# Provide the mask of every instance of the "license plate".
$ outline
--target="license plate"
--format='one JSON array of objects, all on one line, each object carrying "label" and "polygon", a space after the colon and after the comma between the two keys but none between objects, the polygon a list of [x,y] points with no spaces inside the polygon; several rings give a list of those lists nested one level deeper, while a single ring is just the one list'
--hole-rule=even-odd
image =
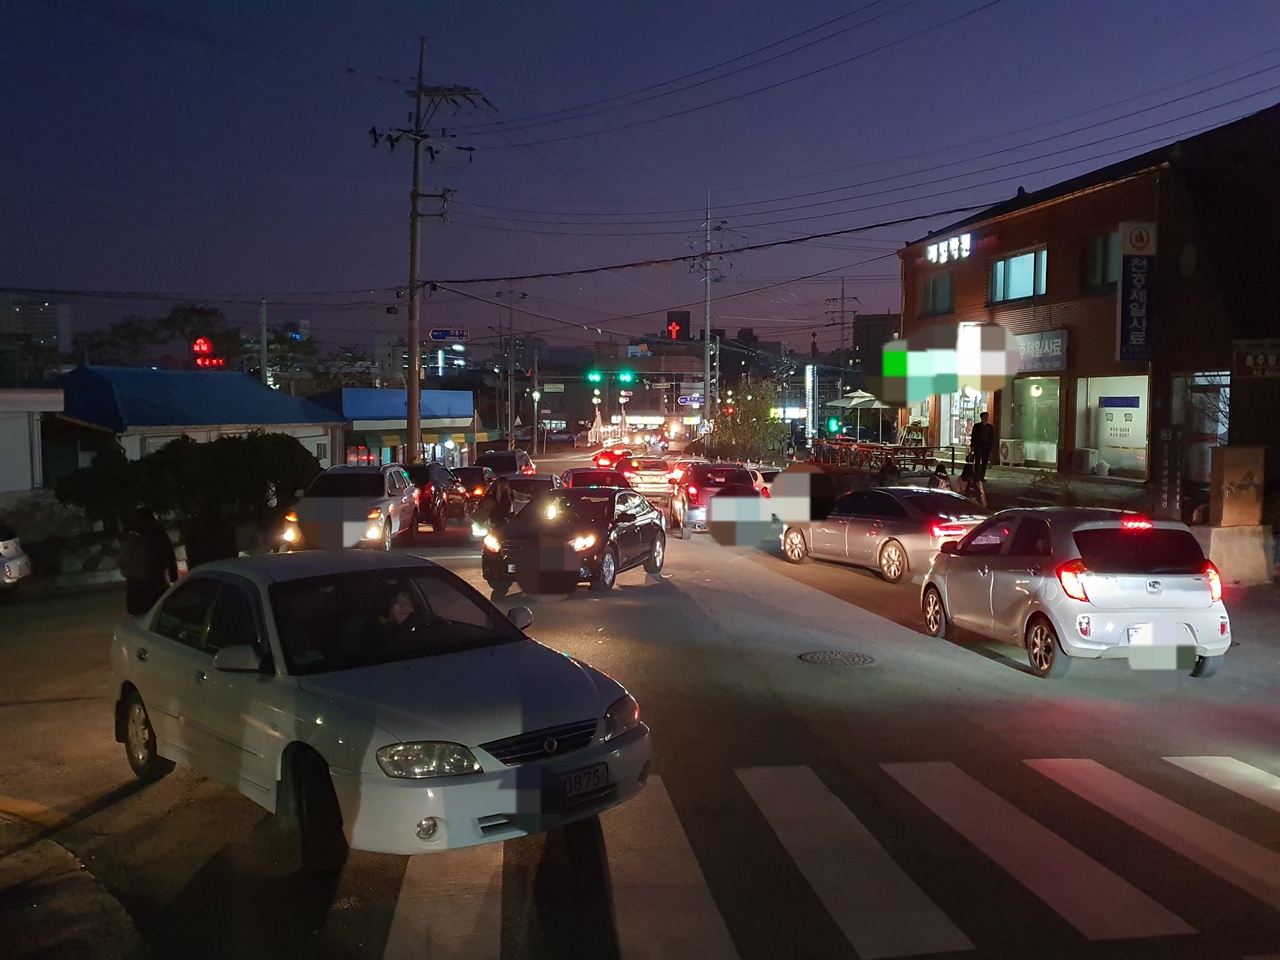
[{"label": "license plate", "polygon": [[607,763],[600,763],[571,772],[562,776],[562,781],[565,797],[570,798],[594,791],[605,787],[608,783]]},{"label": "license plate", "polygon": [[507,574],[514,574],[516,571],[516,564],[507,564]]},{"label": "license plate", "polygon": [[1175,626],[1171,624],[1157,623],[1159,624],[1141,624],[1127,628],[1128,644],[1136,646],[1160,646],[1177,645],[1177,632]]}]

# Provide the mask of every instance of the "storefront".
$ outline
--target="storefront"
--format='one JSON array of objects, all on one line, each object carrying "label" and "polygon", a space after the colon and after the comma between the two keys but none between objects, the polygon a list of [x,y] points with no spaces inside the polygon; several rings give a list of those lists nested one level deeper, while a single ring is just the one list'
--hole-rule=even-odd
[{"label": "storefront", "polygon": [[1107,377],[1079,378],[1076,382],[1075,434],[1076,442],[1072,465],[1073,473],[1093,473],[1143,479],[1147,478],[1149,463],[1149,376],[1113,376]]},{"label": "storefront", "polygon": [[1007,455],[1002,458],[1005,462],[1052,468],[1058,467],[1061,438],[1061,408],[1063,383],[1059,373],[1067,371],[1067,330],[1053,330],[1017,336],[1021,360],[1018,374],[1008,391],[1002,394],[1005,406],[1001,411],[1004,437],[1017,442],[1002,445]]}]

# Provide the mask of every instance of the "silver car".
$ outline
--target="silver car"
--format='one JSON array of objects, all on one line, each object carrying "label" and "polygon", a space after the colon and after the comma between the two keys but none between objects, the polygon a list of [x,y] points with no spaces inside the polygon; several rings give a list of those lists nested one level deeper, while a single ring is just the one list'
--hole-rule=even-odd
[{"label": "silver car", "polygon": [[959,494],[916,486],[896,486],[849,492],[837,498],[827,519],[785,525],[780,539],[784,557],[795,564],[812,557],[877,569],[886,581],[896,584],[913,571],[924,572],[945,542],[959,540],[989,515],[989,511]]},{"label": "silver car", "polygon": [[940,637],[949,635],[953,624],[994,639],[1026,647],[1031,668],[1042,677],[1056,678],[1066,671],[1070,658],[1129,658],[1135,666],[1177,663],[1170,649],[1195,652],[1190,674],[1203,678],[1214,674],[1231,642],[1229,618],[1223,604],[1221,578],[1189,529],[1178,521],[1145,518],[1133,513],[1109,509],[1053,507],[1002,511],[977,527],[959,543],[945,546],[925,578],[920,600],[928,633]]},{"label": "silver car", "polygon": [[328,549],[374,545],[390,551],[394,538],[407,534],[411,538],[416,534],[418,522],[418,490],[401,464],[387,464],[379,467],[338,465],[328,468],[314,479],[292,511],[287,514],[283,538],[289,549],[304,547]]},{"label": "silver car", "polygon": [[22,548],[16,531],[0,522],[0,597],[15,591],[21,579],[30,576],[32,570],[31,561]]}]

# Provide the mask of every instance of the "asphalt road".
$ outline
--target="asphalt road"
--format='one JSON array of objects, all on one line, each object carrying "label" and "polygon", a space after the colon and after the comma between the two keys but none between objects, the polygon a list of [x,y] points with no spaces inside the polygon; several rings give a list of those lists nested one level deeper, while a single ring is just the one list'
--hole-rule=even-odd
[{"label": "asphalt road", "polygon": [[[108,634],[123,615],[122,590],[12,602],[0,622],[0,803],[68,818],[53,834],[124,904],[154,957],[456,958],[460,960],[780,960],[786,958],[924,957],[1220,960],[1280,954],[1280,602],[1273,590],[1227,593],[1238,643],[1214,679],[1138,674],[1119,661],[1076,663],[1066,679],[1048,683],[1028,674],[1021,651],[961,635],[949,643],[919,633],[918,586],[827,563],[787,564],[776,550],[721,546],[703,535],[670,543],[663,577],[629,571],[608,596],[581,590],[568,599],[506,598],[504,607],[527,603],[536,615],[530,634],[615,676],[637,697],[655,738],[655,777],[640,797],[593,822],[546,836],[416,859],[353,853],[338,880],[326,883],[290,874],[271,817],[237,794],[181,770],[148,787],[138,787],[112,734],[106,658]],[[460,527],[415,550],[481,585],[476,548]],[[814,651],[869,663],[810,663],[799,657]]]}]

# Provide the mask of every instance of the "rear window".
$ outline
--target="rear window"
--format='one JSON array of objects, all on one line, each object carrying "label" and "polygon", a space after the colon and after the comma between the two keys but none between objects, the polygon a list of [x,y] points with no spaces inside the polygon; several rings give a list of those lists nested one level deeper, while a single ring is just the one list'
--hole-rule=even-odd
[{"label": "rear window", "polygon": [[711,466],[698,464],[692,467],[690,473],[691,477],[704,485],[719,486],[730,484],[744,484],[748,486],[753,486],[753,480],[749,472],[743,468],[723,466]]},{"label": "rear window", "polygon": [[454,474],[463,482],[467,484],[481,484],[485,482],[485,471],[483,467],[461,467],[453,469]]},{"label": "rear window", "polygon": [[543,478],[511,477],[509,483],[511,490],[525,496],[530,496],[553,489],[553,484],[551,480]]},{"label": "rear window", "polygon": [[306,497],[340,497],[377,498],[384,495],[384,481],[381,473],[323,473],[316,477],[306,492]]},{"label": "rear window", "polygon": [[958,495],[949,495],[935,492],[906,494],[901,497],[908,505],[928,516],[938,517],[988,515],[989,512],[968,499]]},{"label": "rear window", "polygon": [[487,453],[478,458],[476,462],[476,466],[488,467],[498,473],[510,473],[518,471],[517,457],[512,453]]},{"label": "rear window", "polygon": [[1204,570],[1205,558],[1198,541],[1189,531],[1164,528],[1130,531],[1116,528],[1078,530],[1074,535],[1074,540],[1084,562],[1090,571],[1101,573],[1165,574],[1200,573]]},{"label": "rear window", "polygon": [[626,482],[622,475],[615,471],[585,471],[572,474],[571,481],[574,486],[604,486],[608,487],[623,486]]},{"label": "rear window", "polygon": [[668,463],[664,460],[640,460],[634,462],[634,469],[643,471],[658,472],[656,471],[666,472],[669,470]]}]

